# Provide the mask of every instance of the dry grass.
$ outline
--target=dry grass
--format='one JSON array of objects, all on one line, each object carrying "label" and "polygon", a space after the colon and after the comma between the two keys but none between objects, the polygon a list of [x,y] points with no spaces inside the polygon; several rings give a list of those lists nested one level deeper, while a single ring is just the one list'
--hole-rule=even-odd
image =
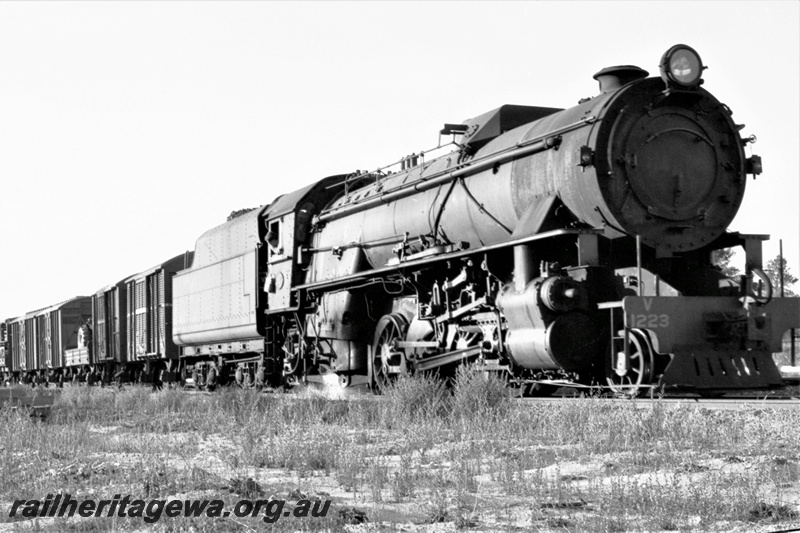
[{"label": "dry grass", "polygon": [[[6,511],[0,515],[0,528],[89,531],[149,529],[154,526],[133,518],[20,520],[7,517],[12,500],[41,498],[50,493],[67,492],[78,498],[109,498],[118,493],[140,498],[219,498],[232,506],[239,498],[333,499],[328,518],[285,519],[269,526],[258,519],[163,518],[156,526],[164,530],[387,531],[402,530],[555,531],[771,530],[798,524],[796,512],[800,503],[800,411],[754,409],[732,412],[660,405],[647,410],[590,398],[535,405],[512,403],[497,378],[460,370],[450,391],[433,378],[419,377],[397,381],[380,401],[332,400],[320,394],[268,395],[230,389],[213,395],[87,388],[65,389],[50,417],[44,423],[10,411],[0,411],[0,498]],[[368,524],[354,525],[363,510]]]}]

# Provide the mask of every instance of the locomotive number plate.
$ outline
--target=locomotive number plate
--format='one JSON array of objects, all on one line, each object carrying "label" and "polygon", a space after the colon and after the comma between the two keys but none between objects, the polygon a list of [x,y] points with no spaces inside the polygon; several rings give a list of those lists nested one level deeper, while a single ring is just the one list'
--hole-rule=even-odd
[{"label": "locomotive number plate", "polygon": [[708,343],[704,316],[708,313],[741,313],[742,303],[735,297],[683,296],[679,297],[667,296],[625,296],[622,304],[627,327],[651,330],[656,334],[659,353],[674,353],[676,345],[704,345]]},{"label": "locomotive number plate", "polygon": [[634,328],[646,328],[650,329],[659,328],[668,328],[670,324],[669,315],[665,313],[657,314],[637,314],[631,313],[629,316],[628,326]]},{"label": "locomotive number plate", "polygon": [[641,298],[642,306],[637,309],[633,309],[633,311],[644,311],[644,313],[628,312],[628,327],[637,328],[645,328],[649,329],[666,328],[670,327],[670,315],[667,313],[650,312],[657,310],[653,308],[653,298]]}]

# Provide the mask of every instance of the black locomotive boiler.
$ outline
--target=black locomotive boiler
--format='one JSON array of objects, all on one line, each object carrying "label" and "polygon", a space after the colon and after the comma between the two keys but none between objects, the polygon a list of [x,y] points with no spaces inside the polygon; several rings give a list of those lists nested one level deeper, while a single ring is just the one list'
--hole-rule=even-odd
[{"label": "black locomotive boiler", "polygon": [[[659,78],[633,66],[605,68],[596,74],[601,93],[568,109],[506,105],[461,124],[447,124],[440,134],[453,136],[454,151],[429,161],[420,153],[381,170],[328,178],[210,231],[198,241],[196,257],[209,256],[178,275],[175,285],[175,339],[198,381],[230,379],[242,384],[291,384],[307,381],[334,381],[343,386],[366,383],[376,389],[400,375],[425,370],[448,376],[457,364],[474,361],[481,369],[501,372],[526,393],[544,393],[559,384],[596,384],[632,393],[652,385],[707,390],[779,386],[782,380],[771,358],[787,328],[800,325],[798,300],[774,298],[762,268],[761,241],[768,237],[725,232],[742,202],[747,174],[760,174],[760,158],[747,156],[730,109],[701,87],[703,64],[694,49],[678,44],[662,55]],[[746,255],[746,276],[730,281],[710,262],[713,250],[742,245]]]}]

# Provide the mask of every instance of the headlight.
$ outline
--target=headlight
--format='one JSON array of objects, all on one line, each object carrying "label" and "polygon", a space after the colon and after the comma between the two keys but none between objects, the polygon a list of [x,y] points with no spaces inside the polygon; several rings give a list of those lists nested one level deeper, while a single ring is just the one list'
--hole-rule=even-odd
[{"label": "headlight", "polygon": [[662,78],[668,86],[676,85],[686,88],[690,88],[698,86],[701,82],[702,71],[704,67],[700,58],[696,51],[690,47],[685,45],[680,44],[672,47],[662,56],[660,63],[660,69]]}]

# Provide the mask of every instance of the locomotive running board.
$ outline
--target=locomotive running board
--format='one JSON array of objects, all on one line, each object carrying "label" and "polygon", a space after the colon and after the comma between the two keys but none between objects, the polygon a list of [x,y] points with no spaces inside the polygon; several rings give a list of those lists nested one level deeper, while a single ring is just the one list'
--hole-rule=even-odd
[{"label": "locomotive running board", "polygon": [[451,260],[515,246],[541,240],[570,235],[600,235],[604,231],[600,229],[585,228],[587,229],[563,229],[553,230],[521,238],[473,249],[467,249],[448,254],[443,254],[405,262],[390,266],[363,271],[336,279],[314,282],[294,287],[291,291],[310,291],[340,289],[345,289],[350,285],[361,283],[372,278],[405,270],[420,267],[447,259]]}]

